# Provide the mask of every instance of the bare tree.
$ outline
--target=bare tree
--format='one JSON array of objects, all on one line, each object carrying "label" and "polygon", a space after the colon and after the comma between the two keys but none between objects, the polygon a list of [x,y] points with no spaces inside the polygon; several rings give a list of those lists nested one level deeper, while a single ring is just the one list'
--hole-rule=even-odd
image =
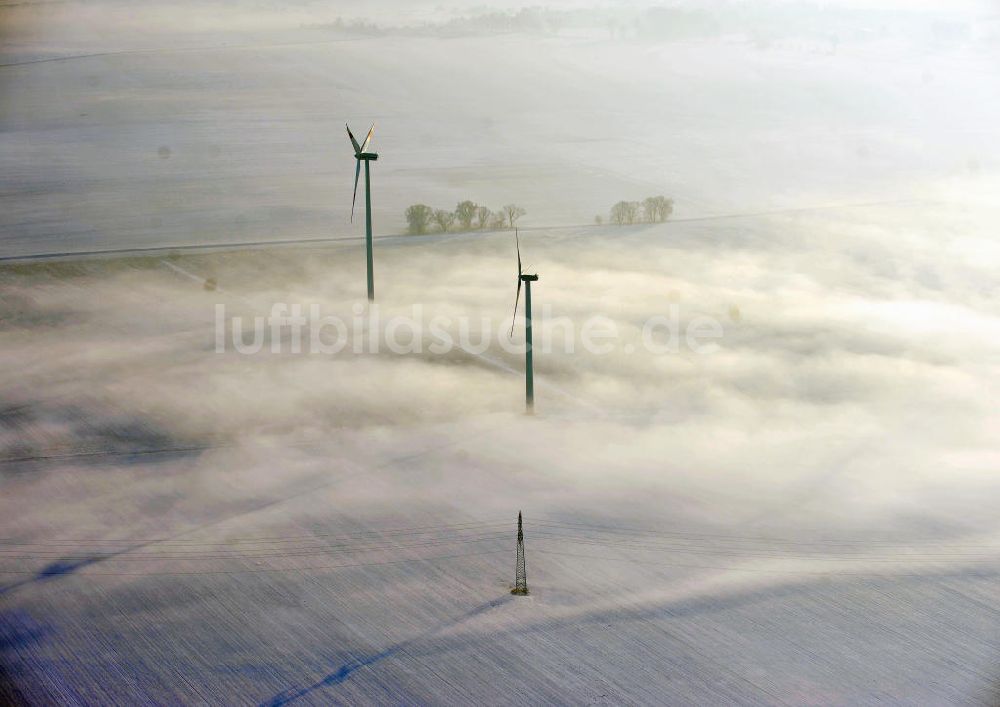
[{"label": "bare tree", "polygon": [[596,214],[594,220],[595,225],[602,225],[603,223],[603,218],[600,214]]},{"label": "bare tree", "polygon": [[472,222],[478,211],[478,207],[473,201],[465,200],[458,204],[455,211],[455,215],[463,230],[471,230]]},{"label": "bare tree", "polygon": [[673,200],[661,195],[646,198],[643,203],[643,213],[647,222],[663,222],[672,214],[673,208]]},{"label": "bare tree", "polygon": [[610,215],[610,220],[617,225],[631,225],[635,222],[640,210],[640,206],[639,202],[629,201],[620,201],[612,207]]},{"label": "bare tree", "polygon": [[492,220],[490,226],[495,230],[501,230],[505,228],[507,223],[505,214],[502,212],[498,212],[493,214]]},{"label": "bare tree", "polygon": [[609,216],[609,221],[619,226],[625,224],[625,215],[627,206],[625,201],[620,201],[613,205],[611,208]]},{"label": "bare tree", "polygon": [[485,206],[479,205],[476,212],[478,227],[482,229],[486,228],[489,223],[492,216],[492,210]]},{"label": "bare tree", "polygon": [[506,217],[509,227],[513,228],[517,220],[526,213],[525,209],[515,204],[508,204],[503,207],[503,211]]},{"label": "bare tree", "polygon": [[433,208],[424,204],[415,204],[408,207],[405,212],[405,216],[411,234],[421,234],[426,233],[428,227],[433,217]]},{"label": "bare tree", "polygon": [[657,198],[660,200],[660,220],[665,221],[672,215],[674,207],[674,203],[673,199],[661,196]]},{"label": "bare tree", "polygon": [[442,232],[447,232],[455,220],[455,214],[451,212],[439,209],[434,211],[433,216],[433,220],[440,228]]},{"label": "bare tree", "polygon": [[643,202],[643,214],[646,221],[650,223],[659,221],[658,213],[659,211],[658,205],[656,197],[648,197]]}]

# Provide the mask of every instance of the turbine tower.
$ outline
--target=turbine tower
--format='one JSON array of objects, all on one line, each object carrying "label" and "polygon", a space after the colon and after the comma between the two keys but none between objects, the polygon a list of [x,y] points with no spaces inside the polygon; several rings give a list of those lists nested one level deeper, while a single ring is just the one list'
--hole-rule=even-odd
[{"label": "turbine tower", "polygon": [[522,269],[517,230],[515,230],[515,238],[517,257],[517,287],[514,311],[510,336],[512,337],[522,283],[524,283],[526,299],[525,304],[525,316],[526,366],[525,370],[526,374],[526,414],[534,414],[533,377],[532,325],[531,306],[531,283],[538,280],[538,274],[525,274]]},{"label": "turbine tower", "polygon": [[526,572],[524,550],[523,535],[522,516],[519,510],[518,521],[517,544],[516,573],[515,586],[511,591],[512,594],[519,595],[528,595],[529,592],[526,581]]},{"label": "turbine tower", "polygon": [[363,143],[360,146],[347,125],[347,131],[355,152],[356,164],[356,173],[354,185],[354,194],[352,200],[351,222],[353,223],[354,212],[358,183],[360,175],[362,160],[365,166],[366,233],[367,275],[367,290],[369,302],[374,302],[374,282],[373,267],[372,234],[371,194],[370,185],[370,162],[378,159],[378,154],[367,150],[373,136],[374,124],[372,124]]}]

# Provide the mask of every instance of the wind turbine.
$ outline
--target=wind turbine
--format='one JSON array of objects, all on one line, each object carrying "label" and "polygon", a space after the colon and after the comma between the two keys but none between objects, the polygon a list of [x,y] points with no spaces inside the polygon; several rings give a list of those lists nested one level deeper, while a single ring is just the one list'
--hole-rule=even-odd
[{"label": "wind turbine", "polygon": [[354,185],[354,194],[352,200],[351,222],[352,224],[362,160],[365,166],[366,236],[367,274],[367,289],[369,301],[374,301],[374,286],[372,240],[372,224],[370,178],[369,163],[378,159],[378,154],[366,151],[372,139],[375,124],[372,124],[363,143],[360,146],[347,125],[347,131],[355,152],[356,164],[356,173]]},{"label": "wind turbine", "polygon": [[534,410],[533,381],[532,321],[531,314],[531,283],[538,280],[538,274],[527,274],[523,272],[519,249],[519,244],[517,230],[515,230],[515,238],[517,257],[517,291],[510,335],[512,337],[522,283],[524,283],[526,299],[525,306],[525,315],[526,327],[525,331],[526,351],[526,414],[533,414]]}]

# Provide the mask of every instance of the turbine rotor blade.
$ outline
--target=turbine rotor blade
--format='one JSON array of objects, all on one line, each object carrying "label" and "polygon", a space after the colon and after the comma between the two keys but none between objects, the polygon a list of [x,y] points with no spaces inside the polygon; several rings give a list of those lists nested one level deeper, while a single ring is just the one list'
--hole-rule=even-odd
[{"label": "turbine rotor blade", "polygon": [[373,136],[374,126],[373,122],[362,145],[361,144],[360,152],[364,152],[368,147]]},{"label": "turbine rotor blade", "polygon": [[522,267],[520,255],[519,250],[519,246],[518,233],[516,228],[515,230],[515,237],[517,254],[518,270],[518,278],[520,283],[520,277],[522,273]]},{"label": "turbine rotor blade", "polygon": [[512,324],[509,336],[512,338],[514,326],[516,321],[516,315],[522,283],[521,277],[522,275],[522,266],[519,248],[518,232],[515,228],[515,242],[516,248],[518,269],[517,280],[516,298],[515,301],[514,314],[512,318]]},{"label": "turbine rotor blade", "polygon": [[352,199],[351,222],[353,224],[353,218],[356,200],[357,190],[359,180],[361,160],[357,158],[356,163],[356,173],[354,185],[354,190]]},{"label": "turbine rotor blade", "polygon": [[362,150],[360,146],[350,130],[348,125],[345,122],[345,126],[350,139],[356,154],[361,154]]},{"label": "turbine rotor blade", "polygon": [[512,338],[515,324],[516,320],[516,315],[522,283],[519,275],[517,282],[517,290],[515,302],[514,313],[512,319],[512,324],[510,332],[509,337]]}]

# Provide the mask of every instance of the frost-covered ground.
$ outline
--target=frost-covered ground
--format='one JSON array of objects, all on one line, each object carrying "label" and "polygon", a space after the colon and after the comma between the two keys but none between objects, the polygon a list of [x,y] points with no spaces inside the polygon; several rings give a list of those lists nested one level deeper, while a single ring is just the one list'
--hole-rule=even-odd
[{"label": "frost-covered ground", "polygon": [[[994,704],[1000,697],[1000,415],[1000,321],[994,51],[988,24],[918,42],[891,24],[856,37],[764,41],[733,35],[680,42],[638,42],[592,33],[347,37],[320,27],[336,15],[318,6],[279,14],[254,6],[130,10],[124,3],[66,3],[7,7],[0,84],[0,255],[146,247],[166,248],[140,257],[69,258],[2,263],[0,280],[0,701],[81,704],[569,703]],[[522,355],[504,348],[513,304],[513,234],[504,232],[395,237],[407,203],[449,207],[463,198],[527,206],[521,253],[540,279],[534,288],[537,415],[523,416]],[[172,253],[174,245],[358,235],[347,222],[352,166],[341,123],[378,120],[376,285],[380,320],[365,324],[360,243]],[[270,315],[275,304],[310,306],[365,333],[339,353],[293,352],[290,327],[265,334],[259,353],[217,352],[218,305],[227,329]],[[677,199],[669,224],[553,227],[588,221],[615,201],[662,193]],[[667,351],[663,325],[645,342],[644,323],[712,319],[723,334],[704,350]],[[394,332],[412,350],[354,353],[352,345],[406,315],[425,324],[420,333]],[[516,512],[524,511],[530,597],[512,598]],[[436,352],[431,319],[457,339],[466,316],[477,351]],[[603,354],[581,345],[582,325],[617,330]],[[378,22],[393,22],[399,8],[387,3],[370,10]],[[405,22],[437,17],[418,8]]]}]

